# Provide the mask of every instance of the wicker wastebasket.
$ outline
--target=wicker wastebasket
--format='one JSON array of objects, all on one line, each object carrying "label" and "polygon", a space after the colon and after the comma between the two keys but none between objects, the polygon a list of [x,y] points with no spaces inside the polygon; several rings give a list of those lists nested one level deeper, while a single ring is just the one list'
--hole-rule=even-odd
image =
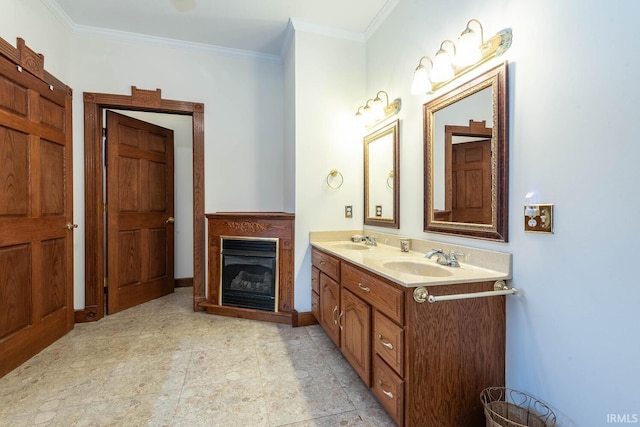
[{"label": "wicker wastebasket", "polygon": [[480,396],[484,407],[484,411],[486,418],[486,427],[554,427],[556,423],[556,417],[553,411],[543,402],[525,393],[512,389],[501,387],[491,387],[483,390]]}]

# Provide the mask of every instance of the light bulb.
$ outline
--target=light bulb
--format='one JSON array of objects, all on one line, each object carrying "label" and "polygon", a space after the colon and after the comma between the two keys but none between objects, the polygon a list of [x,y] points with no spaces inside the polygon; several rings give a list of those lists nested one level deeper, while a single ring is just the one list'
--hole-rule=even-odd
[{"label": "light bulb", "polygon": [[481,46],[481,41],[478,35],[471,29],[467,27],[460,36],[458,40],[456,59],[457,64],[462,67],[474,64],[482,59]]},{"label": "light bulb", "polygon": [[424,94],[432,90],[432,86],[425,66],[419,65],[416,69],[414,73],[414,77],[411,89],[411,93],[415,95]]},{"label": "light bulb", "polygon": [[433,70],[431,74],[431,81],[438,83],[446,81],[452,79],[454,76],[453,66],[450,54],[448,52],[441,48],[437,53],[434,58],[433,63],[434,63]]}]

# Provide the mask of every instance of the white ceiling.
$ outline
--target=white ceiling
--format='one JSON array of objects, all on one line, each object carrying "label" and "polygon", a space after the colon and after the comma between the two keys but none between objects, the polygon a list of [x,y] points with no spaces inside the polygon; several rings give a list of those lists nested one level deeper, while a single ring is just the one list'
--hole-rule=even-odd
[{"label": "white ceiling", "polygon": [[392,9],[398,0],[107,0],[42,0],[78,30],[97,29],[139,34],[271,55],[280,55],[289,19],[331,32],[360,36],[364,40],[366,35],[382,16]]}]

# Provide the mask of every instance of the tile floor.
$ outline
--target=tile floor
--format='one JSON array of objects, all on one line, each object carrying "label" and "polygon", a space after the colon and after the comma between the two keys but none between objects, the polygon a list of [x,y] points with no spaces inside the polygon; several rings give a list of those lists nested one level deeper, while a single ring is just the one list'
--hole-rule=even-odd
[{"label": "tile floor", "polygon": [[221,426],[225,427],[282,426],[391,426],[395,425],[319,326],[293,328],[284,325],[196,313],[191,310],[192,288],[178,288],[173,294],[105,318],[95,323],[78,324],[70,333],[4,377],[0,379],[0,426]]}]

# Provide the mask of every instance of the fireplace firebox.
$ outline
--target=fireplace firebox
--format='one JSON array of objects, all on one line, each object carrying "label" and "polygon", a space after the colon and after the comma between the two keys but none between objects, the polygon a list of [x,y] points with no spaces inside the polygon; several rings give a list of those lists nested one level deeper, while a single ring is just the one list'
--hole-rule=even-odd
[{"label": "fireplace firebox", "polygon": [[245,238],[235,237],[221,237],[221,246],[220,305],[227,306],[245,308],[275,312],[278,306],[278,238]]}]

